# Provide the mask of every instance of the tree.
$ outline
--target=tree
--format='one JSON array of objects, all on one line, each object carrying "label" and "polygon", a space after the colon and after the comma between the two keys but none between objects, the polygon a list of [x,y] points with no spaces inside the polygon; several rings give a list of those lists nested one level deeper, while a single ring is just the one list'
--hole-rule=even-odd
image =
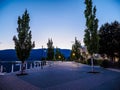
[{"label": "tree", "polygon": [[54,58],[54,48],[52,39],[48,39],[47,48],[48,46],[47,55],[47,59],[49,60],[53,60]]},{"label": "tree", "polygon": [[113,57],[111,53],[112,61],[115,62],[115,58],[116,56],[119,57],[120,60],[120,23],[117,21],[113,21],[115,22],[112,22],[110,26],[111,38],[112,39],[111,43],[110,47],[111,45],[110,50],[111,48],[111,52],[113,52]]},{"label": "tree", "polygon": [[120,23],[116,21],[112,22],[114,23],[106,23],[100,27],[99,34],[100,39],[99,44],[100,45],[99,49],[99,53],[104,55],[105,54],[113,60],[111,61],[114,61],[114,57],[117,56],[120,58],[120,46],[119,48],[120,44],[120,35],[119,37],[120,33]]},{"label": "tree", "polygon": [[63,54],[61,52],[59,48],[56,48],[55,57],[56,60],[62,60],[62,62],[65,58]]},{"label": "tree", "polygon": [[[86,46],[89,53],[92,57],[91,58],[91,62],[93,67],[93,54],[94,55],[96,53],[98,53],[99,45],[99,37],[97,29],[98,29],[98,19],[96,17],[96,6],[93,7],[92,2],[92,0],[85,0],[85,2],[86,8],[84,12],[86,20],[86,27],[85,31],[84,40],[85,46]],[[92,67],[92,72],[93,70],[93,69]]]},{"label": "tree", "polygon": [[57,59],[58,61],[61,54],[60,49],[56,47],[55,57],[56,61]]},{"label": "tree", "polygon": [[32,34],[31,33],[29,24],[30,18],[28,13],[26,9],[24,13],[21,18],[19,15],[17,23],[18,24],[17,31],[18,34],[16,38],[16,36],[13,37],[13,40],[15,44],[15,48],[18,59],[22,62],[21,73],[22,74],[23,74],[24,68],[24,63],[27,58],[28,60],[28,58],[30,54],[31,49],[35,47],[35,43],[31,41],[32,37]]},{"label": "tree", "polygon": [[81,56],[80,49],[81,48],[81,44],[77,39],[75,36],[75,42],[72,46],[72,48],[71,55],[70,55],[72,59],[77,60],[79,60]]}]

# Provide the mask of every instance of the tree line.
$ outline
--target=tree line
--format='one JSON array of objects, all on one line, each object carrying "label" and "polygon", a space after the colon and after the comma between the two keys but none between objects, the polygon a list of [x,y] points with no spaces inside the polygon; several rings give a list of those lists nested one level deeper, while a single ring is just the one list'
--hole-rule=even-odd
[{"label": "tree line", "polygon": [[106,23],[101,26],[99,32],[99,38],[100,36],[99,44],[100,48],[99,46],[99,53],[104,57],[106,54],[108,58],[109,57],[113,62],[115,61],[115,57],[118,57],[120,62],[120,23],[117,21],[115,21],[111,23]]}]

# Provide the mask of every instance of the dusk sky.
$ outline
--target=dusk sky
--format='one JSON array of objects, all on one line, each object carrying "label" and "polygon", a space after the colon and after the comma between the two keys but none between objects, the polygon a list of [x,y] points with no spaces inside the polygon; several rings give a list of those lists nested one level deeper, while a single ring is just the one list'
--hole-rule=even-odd
[{"label": "dusk sky", "polygon": [[[48,38],[52,38],[54,47],[64,48],[69,49],[71,49],[72,44],[76,36],[79,41],[80,39],[81,44],[84,45],[83,41],[85,25],[85,20],[84,13],[85,7],[84,0],[0,0],[0,50],[9,49],[14,49],[14,43],[12,39],[14,35],[17,35],[17,31],[16,30],[17,26],[17,22],[18,16],[22,16],[23,12],[24,14],[25,9],[27,9],[29,14],[30,14],[30,29],[32,32],[32,41],[35,41],[35,48],[40,48],[43,46],[42,45],[46,48],[47,46]],[[107,22],[111,23],[112,22],[116,20],[120,22],[120,0],[93,0],[93,5],[96,5],[97,11],[96,13],[99,20],[99,27],[103,24]]]}]

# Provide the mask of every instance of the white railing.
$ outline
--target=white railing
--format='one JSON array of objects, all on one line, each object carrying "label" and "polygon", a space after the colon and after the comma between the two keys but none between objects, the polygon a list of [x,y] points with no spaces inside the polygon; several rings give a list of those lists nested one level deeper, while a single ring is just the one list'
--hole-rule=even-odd
[{"label": "white railing", "polygon": [[[5,61],[6,62],[0,62],[0,76],[1,74],[2,73],[11,73],[18,71],[21,71],[21,62],[19,61],[14,61],[10,62],[9,60],[9,62]],[[43,62],[41,61],[28,61],[24,63],[25,65],[25,69],[27,70],[28,69],[37,68],[41,67],[42,69],[43,65]],[[10,68],[9,66],[7,69],[7,67],[3,64],[8,64],[6,63],[11,64]],[[16,68],[17,65],[17,70],[15,70]],[[8,70],[9,67],[9,72],[8,71]]]}]

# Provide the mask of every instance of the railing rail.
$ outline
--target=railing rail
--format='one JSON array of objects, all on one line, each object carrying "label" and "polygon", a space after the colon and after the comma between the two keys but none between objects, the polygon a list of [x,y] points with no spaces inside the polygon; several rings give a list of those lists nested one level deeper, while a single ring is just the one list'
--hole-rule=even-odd
[{"label": "railing rail", "polygon": [[[12,73],[17,71],[21,71],[21,61],[0,61],[0,73],[5,73],[3,72],[8,73]],[[29,69],[39,67],[43,68],[44,65],[46,65],[46,61],[41,61],[35,60],[37,61],[27,61],[24,63],[25,67],[25,69]]]}]

